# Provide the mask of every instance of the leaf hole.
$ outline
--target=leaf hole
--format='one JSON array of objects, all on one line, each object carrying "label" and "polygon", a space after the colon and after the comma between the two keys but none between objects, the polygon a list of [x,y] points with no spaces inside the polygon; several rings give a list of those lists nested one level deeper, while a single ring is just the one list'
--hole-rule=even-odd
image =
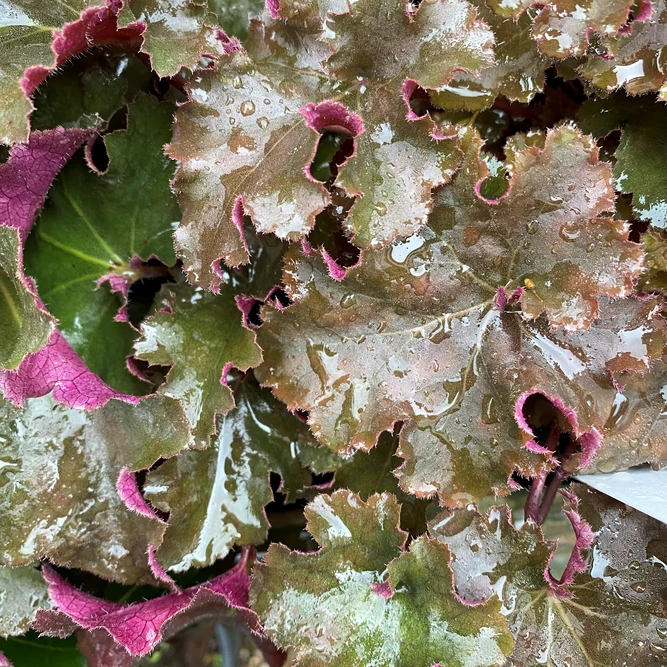
[{"label": "leaf hole", "polygon": [[169,268],[157,259],[150,259],[140,264],[135,270],[138,277],[131,285],[128,295],[128,314],[131,324],[138,328],[140,324],[150,312],[157,294],[164,284],[175,282]]},{"label": "leaf hole", "polygon": [[354,154],[354,138],[347,133],[330,130],[324,130],[320,137],[315,155],[310,166],[310,173],[313,178],[327,185],[332,185],[339,173],[339,168]]},{"label": "leaf hole", "polygon": [[281,308],[286,308],[292,305],[292,301],[283,288],[275,288],[267,298],[267,302],[273,303]]},{"label": "leaf hole", "polygon": [[420,118],[425,116],[434,109],[429,93],[425,89],[418,85],[415,85],[407,101],[410,111],[416,116]]},{"label": "leaf hole", "polygon": [[308,241],[312,247],[325,249],[331,259],[339,266],[343,268],[348,268],[358,265],[360,258],[360,249],[350,241],[343,226],[342,220],[352,202],[349,198],[339,201],[339,206],[333,206],[320,213],[317,217],[315,226],[308,237]]},{"label": "leaf hole", "polygon": [[523,419],[534,435],[532,442],[527,446],[535,451],[546,451],[557,466],[552,470],[545,470],[531,481],[530,489],[525,507],[525,518],[541,525],[547,517],[559,489],[570,473],[570,461],[574,454],[581,452],[581,446],[572,433],[572,427],[567,415],[546,396],[540,393],[534,393],[525,400],[522,410]]},{"label": "leaf hole", "polygon": [[87,145],[85,150],[87,163],[92,170],[100,174],[107,171],[109,164],[109,157],[103,136],[97,136],[92,142]]}]

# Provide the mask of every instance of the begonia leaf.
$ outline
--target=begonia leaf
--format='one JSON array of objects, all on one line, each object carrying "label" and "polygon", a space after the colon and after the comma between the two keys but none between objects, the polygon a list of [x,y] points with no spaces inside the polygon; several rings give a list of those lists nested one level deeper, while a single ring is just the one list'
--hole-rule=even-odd
[{"label": "begonia leaf", "polygon": [[183,67],[193,70],[198,64],[202,56],[216,57],[224,53],[224,46],[217,34],[219,30],[215,28],[216,17],[208,9],[206,2],[201,3],[190,0],[129,0],[119,21],[122,25],[138,20],[146,26],[143,37],[142,51],[150,55],[153,69],[162,77],[175,75]]},{"label": "begonia leaf", "polygon": [[543,541],[538,528],[528,522],[518,532],[512,525],[508,512],[495,507],[485,517],[469,509],[435,517],[431,525],[431,534],[449,546],[451,552],[455,587],[461,597],[472,602],[486,598],[496,591],[503,601],[503,609],[515,639],[515,647],[509,665],[551,664],[557,667],[585,667],[596,664],[660,664],[667,646],[665,642],[664,599],[667,589],[664,561],[667,533],[664,524],[579,484],[567,510],[578,537],[575,550],[586,555],[564,585],[555,585],[544,578],[553,546]]},{"label": "begonia leaf", "polygon": [[196,448],[205,448],[216,431],[216,415],[227,413],[234,405],[232,393],[226,382],[226,375],[231,367],[245,371],[258,365],[262,359],[262,353],[255,340],[255,334],[244,327],[242,314],[236,303],[233,290],[229,285],[224,285],[218,294],[210,293],[181,281],[177,285],[168,284],[163,288],[162,299],[164,307],[144,321],[141,328],[143,337],[135,342],[136,357],[155,365],[171,365],[166,381],[159,389],[160,394],[178,399],[183,405],[192,430],[192,445]]},{"label": "begonia leaf", "polygon": [[162,146],[169,138],[172,106],[147,95],[141,95],[129,106],[127,130],[115,131],[104,138],[109,157],[109,167],[102,175],[90,171],[82,159],[74,159],[65,167],[50,194],[49,199],[26,244],[25,252],[26,272],[36,279],[41,299],[49,310],[59,321],[59,330],[89,368],[116,390],[131,394],[146,394],[150,386],[129,373],[126,367],[126,357],[131,354],[135,332],[124,322],[114,322],[114,318],[123,305],[123,297],[111,292],[108,285],[127,294],[130,284],[142,275],[139,270],[141,259],[158,258],[169,266],[175,262],[170,234],[180,216],[178,206],[168,187],[174,166],[162,153]]},{"label": "begonia leaf", "polygon": [[146,558],[147,546],[157,540],[162,528],[157,521],[129,511],[117,494],[116,485],[122,468],[139,469],[148,467],[160,458],[174,456],[188,441],[187,421],[179,404],[171,399],[159,396],[147,397],[137,406],[114,401],[91,413],[56,404],[51,395],[28,400],[23,410],[2,401],[0,457],[5,462],[0,477],[0,507],[1,565],[23,565],[45,556],[57,563],[88,570],[106,578],[128,583],[154,582]]},{"label": "begonia leaf", "polygon": [[[546,307],[554,323],[589,324],[597,315],[597,297],[587,304],[577,290],[587,292],[598,279],[598,294],[609,291],[627,295],[641,267],[641,247],[627,241],[627,226],[622,222],[593,216],[611,205],[607,165],[597,164],[590,142],[566,127],[549,135],[544,153],[530,147],[516,155],[517,169],[507,196],[496,204],[480,200],[473,191],[480,175],[465,165],[452,184],[441,191],[431,224],[422,233],[382,251],[364,254],[362,266],[351,270],[342,282],[332,281],[322,262],[288,251],[284,279],[288,294],[297,303],[282,311],[265,306],[258,338],[266,359],[255,373],[288,407],[306,409],[315,436],[334,451],[373,447],[380,431],[391,430],[395,421],[408,421],[401,434],[399,455],[409,460],[398,472],[403,488],[423,496],[438,492],[447,503],[465,503],[493,492],[507,492],[508,479],[515,469],[528,477],[549,463],[525,446],[534,436],[520,416],[524,400],[532,393],[544,394],[558,407],[573,410],[568,419],[574,438],[586,443],[581,464],[591,461],[616,396],[612,373],[622,371],[645,373],[665,345],[664,325],[656,301],[605,300],[601,318],[586,331],[551,330],[545,317],[530,321]],[[551,176],[553,200],[544,194],[542,163],[551,160],[563,170],[564,183]],[[574,252],[584,266],[612,263],[607,281],[603,269],[577,279]],[[521,311],[506,307],[507,295],[531,280],[534,289],[518,289]],[[619,268],[627,262],[628,271],[623,288],[616,283]],[[556,296],[557,310],[549,303],[548,292]],[[529,233],[536,226],[542,230],[542,236]],[[630,332],[635,332],[639,345],[632,344]],[[562,168],[570,164],[571,176]]]},{"label": "begonia leaf", "polygon": [[280,473],[282,480],[281,490],[292,500],[311,482],[311,476],[298,460],[299,451],[314,444],[307,426],[285,410],[269,391],[260,389],[247,377],[239,383],[234,395],[237,406],[225,415],[218,417],[217,438],[207,451],[187,451],[165,463],[147,476],[143,495],[158,509],[169,513],[169,523],[157,556],[165,568],[178,572],[211,564],[217,559],[225,557],[233,545],[259,544],[265,540],[269,526],[263,508],[272,498],[269,476],[270,472]]},{"label": "begonia leaf", "polygon": [[[599,53],[589,56],[578,68],[579,74],[599,88],[608,91],[623,87],[630,95],[638,95],[657,90],[665,83],[665,55],[663,47],[667,39],[667,3],[663,0],[652,0],[648,2],[641,2],[632,22],[628,27],[600,40]],[[618,3],[600,2],[595,4],[602,8],[612,8]]]},{"label": "begonia leaf", "polygon": [[22,635],[29,629],[30,625],[39,609],[49,609],[51,604],[48,598],[47,587],[41,574],[31,565],[20,567],[7,567],[0,566],[0,637]]},{"label": "begonia leaf", "polygon": [[35,3],[30,0],[11,0],[3,3],[3,14],[0,18],[0,91],[3,101],[0,111],[0,143],[15,143],[25,141],[28,135],[29,126],[27,118],[32,108],[29,97],[46,77],[51,70],[61,65],[74,55],[86,50],[94,44],[115,42],[128,45],[138,41],[140,30],[135,26],[129,26],[123,30],[117,31],[116,14],[122,3],[116,0],[73,0],[67,3],[59,2]]},{"label": "begonia leaf", "polygon": [[234,568],[204,583],[146,601],[129,604],[116,603],[95,597],[80,590],[65,580],[49,565],[43,565],[44,577],[49,584],[49,595],[57,611],[88,632],[88,640],[93,644],[105,639],[96,637],[96,630],[102,630],[112,636],[119,646],[116,650],[122,654],[121,647],[132,656],[142,656],[150,653],[160,641],[197,620],[215,615],[221,623],[229,625],[248,625],[253,631],[259,631],[259,626],[256,614],[248,608],[249,575],[250,561],[248,552]]},{"label": "begonia leaf", "polygon": [[667,113],[661,104],[656,104],[648,97],[631,98],[619,93],[606,99],[590,99],[583,105],[579,115],[582,129],[602,138],[614,130],[621,129],[621,141],[614,154],[616,159],[613,172],[616,188],[623,193],[631,193],[633,210],[638,217],[661,229],[667,227],[667,199],[663,174],[667,168],[667,144],[661,130],[667,120]]},{"label": "begonia leaf", "polygon": [[[283,1],[273,12],[274,16],[252,21],[244,52],[238,49],[218,60],[216,72],[202,72],[191,83],[192,102],[179,110],[169,154],[180,162],[175,185],[185,217],[175,234],[176,246],[190,279],[207,288],[220,284],[218,259],[234,267],[249,260],[240,230],[244,210],[260,232],[275,232],[280,238],[295,239],[307,234],[330,199],[327,190],[310,176],[309,166],[315,154],[319,132],[331,128],[357,138],[356,154],[342,167],[340,184],[359,198],[347,221],[360,243],[382,245],[423,225],[430,210],[431,188],[448,180],[461,159],[454,140],[440,137],[429,119],[407,120],[403,85],[445,86],[455,69],[477,70],[491,63],[492,32],[475,19],[474,9],[464,0],[438,0],[408,14],[403,3],[372,0],[350,8],[333,3],[327,29],[333,35],[329,43],[321,38],[323,18],[314,2],[306,6]],[[401,45],[395,60],[377,57],[389,37]],[[382,15],[380,23],[371,17]]]},{"label": "begonia leaf", "polygon": [[464,606],[453,594],[448,548],[423,536],[411,543],[409,551],[404,551],[405,534],[397,528],[400,508],[391,494],[375,494],[365,502],[351,492],[342,490],[330,496],[320,495],[306,508],[307,528],[322,547],[318,552],[307,554],[292,552],[280,544],[272,544],[263,562],[254,569],[250,604],[259,614],[266,632],[279,646],[295,648],[295,665],[343,667],[362,664],[386,667],[404,665],[416,667],[479,665],[502,665],[513,644],[496,600],[477,607]]}]

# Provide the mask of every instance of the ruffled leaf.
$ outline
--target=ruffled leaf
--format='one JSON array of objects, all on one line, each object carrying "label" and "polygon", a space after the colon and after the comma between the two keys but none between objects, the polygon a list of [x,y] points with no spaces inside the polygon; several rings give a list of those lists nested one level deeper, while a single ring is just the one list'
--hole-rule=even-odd
[{"label": "ruffled leaf", "polygon": [[581,56],[586,52],[592,35],[604,37],[616,37],[627,22],[635,0],[558,0],[545,6],[534,20],[533,36],[542,52],[551,58],[565,58],[571,56]]},{"label": "ruffled leaf", "polygon": [[[554,462],[529,444],[534,435],[521,413],[527,396],[541,393],[567,414],[573,439],[582,442],[582,465],[594,455],[616,396],[612,373],[622,371],[645,372],[662,353],[664,326],[656,301],[606,301],[602,317],[587,331],[571,332],[550,329],[544,317],[531,322],[545,307],[554,322],[587,325],[597,314],[597,301],[590,292],[596,279],[600,289],[626,295],[641,264],[641,247],[628,242],[625,223],[591,216],[611,205],[607,165],[598,164],[591,144],[567,127],[551,134],[544,151],[528,148],[516,155],[517,168],[509,194],[497,204],[483,201],[473,192],[479,177],[468,165],[440,195],[431,228],[384,251],[365,254],[363,266],[350,270],[342,283],[331,280],[323,263],[288,251],[284,279],[289,296],[297,303],[286,310],[263,309],[264,324],[257,333],[266,358],[255,373],[292,409],[296,407],[309,411],[309,423],[318,439],[335,451],[374,446],[379,432],[392,429],[395,421],[408,421],[401,434],[400,455],[408,460],[398,473],[404,489],[423,496],[438,492],[446,503],[461,504],[494,492],[507,492],[508,479],[515,470],[528,477]],[[557,179],[547,168],[548,163],[572,170]],[[624,263],[629,271],[619,286],[617,272]],[[606,277],[598,262],[610,263],[610,276]],[[578,256],[584,270],[578,279],[575,261]],[[521,312],[507,301],[523,301]],[[642,342],[635,348],[630,331]],[[545,189],[543,179],[550,178],[553,186]]]},{"label": "ruffled leaf", "polygon": [[150,55],[153,69],[162,77],[172,76],[178,73],[182,67],[194,70],[203,56],[215,57],[223,54],[225,50],[223,42],[219,35],[219,29],[215,28],[216,16],[209,11],[206,3],[196,3],[189,0],[129,0],[120,18],[121,26],[137,20],[146,26],[143,37],[142,51]]},{"label": "ruffled leaf", "polygon": [[[667,40],[667,3],[663,0],[640,1],[634,20],[625,28],[614,35],[602,38],[598,46],[599,55],[592,55],[579,66],[578,72],[600,89],[610,91],[623,87],[630,95],[638,95],[657,90],[665,83],[665,68],[667,55],[663,48]],[[600,2],[599,7],[614,7],[615,3]]]},{"label": "ruffled leaf", "polygon": [[667,590],[667,578],[663,566],[667,535],[664,525],[584,486],[578,486],[567,510],[578,538],[574,556],[586,555],[565,585],[555,586],[544,578],[551,556],[552,546],[543,541],[539,529],[527,523],[518,531],[512,526],[509,514],[496,507],[485,517],[472,510],[460,510],[437,517],[431,524],[431,533],[451,549],[455,587],[462,598],[471,601],[485,599],[495,591],[499,595],[516,643],[509,664],[525,665],[543,662],[560,667],[586,667],[592,664],[615,664],[619,656],[630,664],[659,664],[666,649],[663,600]]},{"label": "ruffled leaf", "polygon": [[524,14],[515,20],[505,19],[492,9],[490,0],[478,0],[473,3],[479,13],[479,17],[491,28],[495,37],[495,64],[481,70],[478,74],[462,71],[456,72],[452,80],[439,91],[431,91],[431,97],[435,105],[446,109],[457,110],[463,109],[475,111],[491,106],[496,98],[501,95],[509,99],[527,103],[544,87],[545,71],[549,65],[548,59],[540,53],[530,33],[533,24],[531,15]]},{"label": "ruffled leaf", "polygon": [[409,551],[402,551],[406,536],[397,527],[400,508],[391,494],[372,495],[365,503],[349,491],[339,491],[330,496],[320,495],[306,509],[309,531],[322,547],[318,552],[309,554],[290,552],[284,545],[272,544],[263,562],[254,569],[250,603],[258,612],[268,635],[281,646],[296,648],[296,665],[343,665],[373,664],[389,667],[404,664],[427,667],[438,663],[444,667],[462,666],[467,662],[480,665],[502,665],[512,645],[496,601],[476,608],[463,606],[452,594],[448,549],[424,536],[413,542]]},{"label": "ruffled leaf", "polygon": [[86,50],[95,44],[109,43],[132,44],[138,40],[141,31],[134,25],[117,31],[116,14],[121,4],[118,0],[76,0],[66,3],[34,3],[27,0],[10,0],[3,4],[4,15],[0,20],[0,93],[3,103],[0,113],[0,143],[15,143],[25,141],[28,135],[29,126],[27,118],[32,108],[29,97],[52,70],[61,65],[74,55]]},{"label": "ruffled leaf", "polygon": [[156,556],[164,567],[177,572],[210,564],[226,556],[233,545],[259,544],[265,540],[269,526],[263,508],[272,498],[269,476],[270,472],[280,473],[282,480],[281,490],[293,499],[311,482],[311,477],[298,460],[299,451],[312,445],[312,438],[306,425],[286,411],[267,390],[261,390],[247,378],[239,382],[235,395],[236,407],[225,415],[218,417],[218,437],[207,451],[188,451],[165,463],[148,475],[144,489],[145,496],[156,508],[169,513],[169,523]]},{"label": "ruffled leaf", "polygon": [[[431,206],[431,188],[448,180],[461,159],[453,141],[435,137],[431,120],[407,121],[402,86],[407,79],[433,88],[444,85],[457,67],[475,71],[491,63],[492,34],[476,18],[471,6],[461,0],[438,0],[408,14],[403,3],[370,1],[349,9],[332,4],[328,30],[335,33],[330,45],[320,37],[324,20],[315,2],[304,6],[283,2],[274,13],[284,20],[252,21],[246,48],[219,59],[216,72],[204,72],[191,83],[192,102],[179,111],[169,153],[181,163],[175,182],[185,219],[175,233],[176,245],[190,279],[207,288],[220,284],[218,259],[234,267],[249,260],[240,229],[243,211],[250,215],[259,232],[275,232],[280,238],[296,239],[314,227],[315,216],[330,202],[328,192],[308,172],[318,143],[318,133],[328,128],[358,138],[354,157],[342,169],[340,184],[359,198],[347,222],[360,243],[382,245],[423,225]],[[400,43],[395,59],[379,57],[389,35]]]},{"label": "ruffled leaf", "polygon": [[146,398],[137,407],[114,400],[93,413],[58,406],[51,395],[28,400],[23,411],[2,401],[0,457],[5,463],[0,481],[0,532],[3,544],[1,565],[23,565],[45,556],[56,562],[87,570],[106,578],[128,583],[154,582],[146,557],[148,545],[157,541],[161,528],[155,520],[130,512],[116,493],[116,483],[124,466],[136,470],[151,466],[156,460],[174,455],[188,443],[188,427],[181,407],[173,400],[157,396]]},{"label": "ruffled leaf", "polygon": [[232,393],[226,382],[226,375],[232,367],[245,371],[258,365],[263,357],[252,331],[244,328],[242,314],[236,304],[232,287],[225,285],[218,295],[190,286],[183,281],[175,285],[166,285],[162,292],[163,307],[141,324],[143,337],[135,343],[136,356],[154,365],[171,365],[166,381],[159,389],[160,394],[178,399],[183,405],[192,430],[192,446],[205,449],[216,430],[216,415],[227,413],[234,405]]}]

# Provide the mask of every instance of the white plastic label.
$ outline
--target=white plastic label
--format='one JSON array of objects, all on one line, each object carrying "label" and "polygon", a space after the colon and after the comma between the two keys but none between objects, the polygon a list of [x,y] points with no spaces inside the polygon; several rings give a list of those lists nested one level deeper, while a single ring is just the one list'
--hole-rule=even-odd
[{"label": "white plastic label", "polygon": [[605,494],[642,512],[662,522],[667,524],[667,469],[655,471],[645,467],[631,470],[607,474],[579,475],[576,479]]}]

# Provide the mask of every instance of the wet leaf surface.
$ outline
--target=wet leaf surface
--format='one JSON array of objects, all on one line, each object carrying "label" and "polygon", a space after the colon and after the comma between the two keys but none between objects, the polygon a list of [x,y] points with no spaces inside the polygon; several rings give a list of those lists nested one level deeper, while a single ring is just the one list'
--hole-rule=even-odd
[{"label": "wet leaf surface", "polygon": [[[266,15],[252,22],[244,51],[236,51],[218,61],[217,72],[204,72],[191,82],[192,102],[179,111],[169,154],[181,162],[175,185],[185,217],[175,236],[176,245],[190,279],[207,288],[219,284],[216,268],[219,258],[234,267],[249,260],[239,229],[242,212],[248,213],[259,231],[276,233],[280,238],[295,239],[307,234],[330,199],[326,189],[310,177],[309,168],[318,143],[318,132],[331,128],[358,138],[355,156],[342,169],[340,184],[359,199],[347,222],[361,245],[382,245],[423,225],[430,208],[431,188],[449,179],[461,158],[452,139],[433,138],[434,126],[428,119],[406,121],[402,82],[408,78],[430,88],[445,85],[457,67],[475,71],[492,62],[491,47],[493,37],[483,23],[476,22],[473,8],[459,0],[442,0],[422,6],[412,17],[400,3],[369,1],[354,7],[349,15],[339,15],[348,8],[331,4],[328,29],[338,36],[326,41],[320,37],[324,19],[315,3],[300,5],[285,2],[279,7],[280,21]],[[388,37],[397,44],[396,59],[376,58]],[[383,31],[375,29],[374,22],[381,14]],[[415,64],[410,54],[417,49],[421,55]]]},{"label": "wet leaf surface", "polygon": [[146,557],[148,544],[157,541],[161,526],[155,520],[130,512],[115,490],[121,468],[141,469],[151,465],[160,458],[175,455],[187,442],[187,423],[181,407],[176,401],[158,396],[147,398],[136,407],[114,400],[92,414],[59,405],[48,395],[41,398],[27,400],[24,411],[2,401],[0,457],[5,463],[0,474],[0,530],[3,565],[24,565],[46,556],[54,562],[84,569],[103,577],[126,583],[154,582]]},{"label": "wet leaf surface", "polygon": [[232,393],[226,383],[228,370],[233,367],[245,371],[258,365],[262,359],[262,353],[255,340],[255,334],[243,326],[242,314],[235,301],[233,291],[226,285],[217,295],[189,285],[182,280],[175,285],[166,285],[160,295],[158,310],[142,324],[142,336],[135,344],[136,357],[154,365],[171,365],[166,381],[159,389],[159,393],[179,400],[183,406],[192,430],[192,447],[205,448],[215,431],[216,415],[227,413],[234,405]]},{"label": "wet leaf surface", "polygon": [[173,107],[142,94],[129,108],[127,129],[111,133],[104,138],[110,166],[102,175],[92,172],[81,157],[73,159],[62,172],[50,193],[49,199],[27,242],[25,252],[26,272],[36,279],[40,296],[48,309],[59,321],[59,330],[91,370],[114,389],[128,394],[145,394],[151,386],[132,375],[125,366],[136,334],[126,322],[123,307],[130,284],[142,275],[141,259],[157,258],[171,266],[175,261],[170,235],[174,224],[180,217],[178,206],[168,186],[175,166],[161,154],[161,147],[169,138]]},{"label": "wet leaf surface", "polygon": [[338,667],[361,664],[430,666],[437,663],[451,667],[467,664],[502,665],[512,645],[497,600],[478,607],[466,607],[452,595],[449,550],[438,542],[423,536],[412,543],[408,551],[404,551],[405,534],[398,529],[399,507],[391,494],[372,495],[365,503],[349,491],[340,490],[331,496],[321,495],[307,507],[308,529],[322,547],[318,552],[309,554],[290,552],[284,545],[273,544],[262,563],[254,569],[250,604],[257,610],[269,636],[283,646],[296,648],[296,665],[330,665]]},{"label": "wet leaf surface", "polygon": [[[516,170],[508,195],[497,204],[480,200],[473,192],[479,177],[469,163],[440,194],[430,228],[388,249],[364,255],[364,262],[339,283],[330,279],[322,262],[288,251],[284,279],[294,306],[281,311],[265,306],[258,340],[266,357],[256,376],[290,407],[309,411],[309,422],[317,438],[335,451],[373,447],[380,431],[391,430],[395,421],[409,421],[402,431],[399,453],[407,462],[398,472],[403,488],[419,495],[439,494],[447,504],[464,504],[491,492],[508,493],[508,478],[516,470],[529,477],[553,462],[524,446],[534,435],[516,414],[519,398],[536,392],[576,411],[571,426],[575,437],[589,441],[584,458],[593,455],[617,394],[610,373],[620,371],[645,372],[662,351],[664,336],[656,302],[605,299],[600,319],[585,331],[551,330],[544,316],[534,320],[545,308],[554,325],[588,326],[598,313],[591,277],[577,276],[573,257],[609,264],[611,285],[624,261],[629,269],[627,291],[641,266],[641,248],[626,241],[627,229],[622,222],[592,217],[611,206],[608,166],[597,162],[590,142],[566,127],[551,134],[544,152],[529,147],[515,156]],[[572,168],[572,181],[555,181],[555,202],[541,194],[545,184],[541,165],[551,162]],[[518,287],[519,310],[496,296],[512,295]],[[535,254],[532,243],[556,250]],[[633,331],[642,340],[638,348],[629,343]],[[594,274],[604,292],[604,269]],[[531,227],[542,228],[542,235],[530,235]]]},{"label": "wet leaf surface", "polygon": [[268,477],[271,472],[279,473],[282,481],[281,490],[293,501],[311,481],[311,476],[298,459],[300,451],[315,444],[306,425],[283,409],[269,391],[260,389],[249,377],[239,382],[234,394],[236,407],[218,419],[217,437],[207,451],[187,451],[165,463],[147,476],[144,494],[154,507],[169,513],[169,523],[157,555],[163,566],[177,572],[212,564],[218,559],[225,557],[233,545],[259,544],[265,540],[269,525],[263,507],[273,499]]},{"label": "wet leaf surface", "polygon": [[587,667],[592,664],[659,664],[666,647],[662,606],[667,584],[663,561],[667,536],[664,525],[582,485],[578,485],[568,511],[578,511],[588,527],[588,532],[580,528],[579,544],[586,555],[582,571],[575,574],[572,582],[558,591],[549,585],[542,574],[547,565],[552,546],[542,540],[539,529],[532,524],[525,524],[517,532],[504,508],[494,508],[484,517],[469,509],[441,515],[431,522],[431,533],[451,548],[455,588],[463,598],[473,601],[497,594],[503,602],[503,608],[516,642],[509,664],[518,665],[546,663],[561,667]]}]

